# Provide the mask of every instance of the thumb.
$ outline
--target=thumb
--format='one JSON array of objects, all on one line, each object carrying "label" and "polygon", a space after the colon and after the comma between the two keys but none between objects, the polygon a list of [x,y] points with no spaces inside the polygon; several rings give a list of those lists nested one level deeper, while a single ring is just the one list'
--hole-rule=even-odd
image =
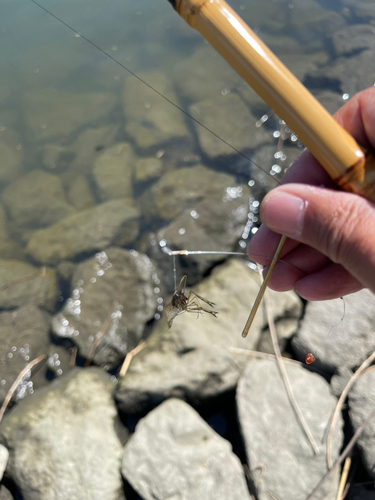
[{"label": "thumb", "polygon": [[363,198],[354,194],[301,184],[287,184],[274,189],[263,200],[260,213],[262,221],[270,230],[287,236],[299,242],[314,248],[329,258],[333,262],[340,264],[362,284],[375,292],[375,205]]}]

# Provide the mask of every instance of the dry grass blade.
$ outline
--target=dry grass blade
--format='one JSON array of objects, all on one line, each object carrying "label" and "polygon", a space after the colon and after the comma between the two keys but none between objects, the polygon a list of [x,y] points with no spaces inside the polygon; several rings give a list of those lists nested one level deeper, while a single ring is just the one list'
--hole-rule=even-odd
[{"label": "dry grass blade", "polygon": [[334,471],[343,461],[349,454],[361,434],[366,426],[367,426],[371,419],[375,417],[375,408],[369,415],[366,419],[357,430],[340,456],[334,463],[332,466],[322,478],[312,492],[308,496],[305,500],[311,500],[316,494],[331,475]]},{"label": "dry grass blade", "polygon": [[77,348],[76,346],[71,349],[70,364],[69,362],[70,367],[74,367],[76,363],[76,361],[78,350],[78,346]]},{"label": "dry grass blade", "polygon": [[34,273],[31,275],[25,277],[12,280],[8,282],[0,288],[0,292],[4,291],[5,290],[14,285],[19,284],[33,280],[39,277],[44,277],[46,274],[46,268],[43,266],[38,272]]},{"label": "dry grass blade", "polygon": [[[275,361],[277,361],[275,354],[267,353],[259,351],[252,350],[244,348],[240,348],[232,346],[231,345],[230,350],[230,351],[245,354],[251,357],[253,357],[265,359],[269,359]],[[283,362],[284,362],[288,364],[301,366],[304,364],[294,359],[282,358]]]},{"label": "dry grass blade", "polygon": [[292,389],[281,354],[278,343],[275,325],[272,317],[270,311],[267,294],[265,294],[264,297],[265,308],[273,346],[278,365],[287,393],[289,399],[298,420],[315,454],[318,454],[319,450],[317,445],[311,432],[295,399]]},{"label": "dry grass blade", "polygon": [[146,345],[146,341],[141,341],[135,348],[127,353],[119,373],[119,377],[124,377],[127,372],[131,362],[134,356],[140,352]]},{"label": "dry grass blade", "polygon": [[340,500],[342,499],[346,484],[351,464],[351,456],[347,456],[345,460],[345,461],[341,476],[338,490],[336,498],[336,500]]},{"label": "dry grass blade", "polygon": [[332,465],[332,438],[333,430],[337,420],[338,415],[351,387],[352,387],[354,383],[362,373],[375,359],[375,350],[361,365],[356,371],[350,379],[343,391],[337,403],[334,411],[332,415],[327,438],[327,460],[328,468],[330,469]]},{"label": "dry grass blade", "polygon": [[13,395],[24,376],[37,364],[46,359],[48,357],[45,355],[41,355],[30,362],[26,366],[19,374],[14,382],[10,388],[0,410],[0,422],[1,422],[6,409],[10,402]]},{"label": "dry grass blade", "polygon": [[106,334],[110,324],[111,323],[112,315],[119,304],[116,300],[114,302],[110,311],[104,323],[102,328],[99,333],[90,351],[85,363],[84,367],[88,367],[91,363],[96,351],[103,339],[105,335]]}]

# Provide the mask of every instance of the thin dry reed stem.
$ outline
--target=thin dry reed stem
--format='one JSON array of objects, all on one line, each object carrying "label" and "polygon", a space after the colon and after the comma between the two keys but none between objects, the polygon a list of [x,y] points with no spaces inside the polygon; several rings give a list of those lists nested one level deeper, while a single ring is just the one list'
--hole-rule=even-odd
[{"label": "thin dry reed stem", "polygon": [[43,266],[38,272],[34,273],[31,275],[25,277],[12,280],[8,282],[1,287],[0,288],[0,292],[1,292],[14,285],[19,284],[33,280],[39,277],[44,277],[46,274],[46,267]]},{"label": "thin dry reed stem", "polygon": [[127,353],[119,373],[119,377],[123,378],[127,372],[129,368],[131,362],[134,356],[140,352],[146,345],[146,341],[143,340],[132,350]]}]

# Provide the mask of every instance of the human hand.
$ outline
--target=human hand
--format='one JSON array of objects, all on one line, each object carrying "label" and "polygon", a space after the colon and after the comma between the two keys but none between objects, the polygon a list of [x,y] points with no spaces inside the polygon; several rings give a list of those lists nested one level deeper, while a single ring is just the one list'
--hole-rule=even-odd
[{"label": "human hand", "polygon": [[[248,249],[249,257],[266,266],[270,261],[269,255],[273,255],[282,233],[288,237],[269,284],[270,288],[279,291],[295,290],[300,296],[308,300],[324,300],[336,298],[359,290],[366,286],[375,293],[375,205],[360,196],[339,190],[320,164],[315,159],[306,149],[295,162],[285,175],[280,186],[268,193],[261,204],[260,215],[263,224],[249,244]],[[336,120],[354,137],[359,144],[369,150],[375,150],[375,88],[371,88],[354,96],[334,115]]]}]

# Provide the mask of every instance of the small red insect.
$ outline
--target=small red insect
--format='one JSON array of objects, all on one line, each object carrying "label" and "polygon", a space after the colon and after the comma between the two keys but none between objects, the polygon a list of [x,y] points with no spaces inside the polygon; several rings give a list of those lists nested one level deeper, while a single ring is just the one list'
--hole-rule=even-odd
[{"label": "small red insect", "polygon": [[311,364],[315,361],[315,357],[314,354],[310,353],[308,353],[305,358],[306,365],[307,364]]}]

